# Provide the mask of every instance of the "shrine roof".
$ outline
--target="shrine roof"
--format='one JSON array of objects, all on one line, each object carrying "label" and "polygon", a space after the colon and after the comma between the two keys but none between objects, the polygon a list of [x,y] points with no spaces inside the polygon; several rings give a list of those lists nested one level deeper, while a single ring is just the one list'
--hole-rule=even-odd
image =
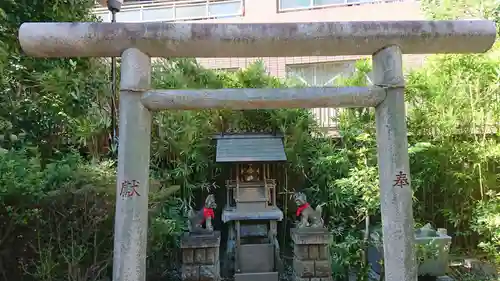
[{"label": "shrine roof", "polygon": [[216,162],[234,163],[241,162],[281,162],[287,160],[284,148],[283,139],[282,135],[266,134],[256,134],[248,133],[246,134],[235,134],[219,135],[215,137],[216,141]]}]

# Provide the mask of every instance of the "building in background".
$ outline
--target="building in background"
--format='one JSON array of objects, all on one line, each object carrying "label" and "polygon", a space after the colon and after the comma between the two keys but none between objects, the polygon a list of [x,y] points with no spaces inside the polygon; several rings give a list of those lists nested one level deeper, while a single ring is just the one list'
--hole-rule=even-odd
[{"label": "building in background", "polygon": [[[296,0],[163,0],[129,1],[125,0],[122,10],[117,15],[117,22],[153,22],[157,21],[168,22],[174,21],[228,23],[293,22],[335,21],[365,21],[388,20],[422,20],[424,16],[420,9],[418,1],[412,0]],[[310,56],[302,57],[230,58],[202,58],[198,60],[203,66],[216,69],[235,70],[241,68],[259,59],[263,61],[269,74],[280,77],[292,77],[312,86],[325,86],[334,83],[335,79],[344,75],[349,75],[354,70],[355,62],[364,56]],[[328,131],[335,130],[336,123],[332,121],[337,111],[331,108],[312,109],[321,126]],[[424,56],[418,55],[404,55],[404,63],[406,68],[419,67],[423,62]],[[110,22],[112,16],[105,7],[95,7],[95,14],[99,16],[106,22]]]}]

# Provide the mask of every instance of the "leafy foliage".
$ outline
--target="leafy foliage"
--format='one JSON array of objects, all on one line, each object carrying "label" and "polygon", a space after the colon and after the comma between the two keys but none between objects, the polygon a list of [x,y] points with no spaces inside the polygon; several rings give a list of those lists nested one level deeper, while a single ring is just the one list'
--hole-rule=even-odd
[{"label": "leafy foliage", "polygon": [[500,33],[500,28],[498,24],[500,21],[500,6],[496,0],[479,0],[481,1],[473,0],[422,0],[421,5],[430,18],[435,19],[470,19],[477,18],[493,20],[497,23],[497,28]]},{"label": "leafy foliage", "polygon": [[0,101],[3,109],[0,114],[0,121],[10,124],[8,134],[25,134],[25,138],[36,146],[44,159],[50,158],[55,151],[93,142],[101,141],[103,131],[96,130],[95,124],[107,124],[108,113],[107,108],[108,85],[106,68],[99,60],[91,59],[37,59],[22,55],[17,36],[19,27],[23,22],[36,21],[82,21],[95,19],[90,12],[95,2],[87,0],[61,1],[7,1],[0,2],[0,10],[9,12],[0,13],[1,26],[0,45],[0,82],[2,90]]}]

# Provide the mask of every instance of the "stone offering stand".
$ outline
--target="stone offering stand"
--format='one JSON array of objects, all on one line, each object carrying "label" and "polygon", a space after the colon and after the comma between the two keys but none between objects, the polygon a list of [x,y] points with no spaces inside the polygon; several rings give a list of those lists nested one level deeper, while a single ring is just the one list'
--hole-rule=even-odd
[{"label": "stone offering stand", "polygon": [[329,259],[329,255],[328,244],[331,239],[331,235],[326,228],[293,228],[291,231],[291,237],[294,244],[294,257],[293,261],[294,281],[332,281],[332,276],[331,263]]},{"label": "stone offering stand", "polygon": [[185,233],[181,240],[182,258],[182,280],[189,281],[216,281],[220,280],[220,269],[219,252],[221,236],[219,231],[215,231],[210,234],[200,234],[200,235]]}]

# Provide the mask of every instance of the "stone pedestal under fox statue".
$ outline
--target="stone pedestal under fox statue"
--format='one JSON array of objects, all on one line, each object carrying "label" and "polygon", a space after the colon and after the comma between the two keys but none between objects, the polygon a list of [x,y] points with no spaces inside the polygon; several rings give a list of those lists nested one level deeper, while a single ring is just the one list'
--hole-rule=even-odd
[{"label": "stone pedestal under fox statue", "polygon": [[298,207],[296,214],[300,219],[297,224],[297,228],[303,228],[307,227],[314,228],[324,228],[324,222],[322,218],[322,204],[313,209],[307,201],[307,198],[305,194],[301,192],[296,192],[294,195],[294,200]]},{"label": "stone pedestal under fox statue", "polygon": [[[205,200],[205,203],[202,209],[198,211],[191,209],[188,214],[188,229],[190,234],[208,234],[213,233],[214,230],[212,222],[215,216],[214,210],[217,206],[214,195],[210,193]],[[205,224],[205,227],[202,225]]]}]

